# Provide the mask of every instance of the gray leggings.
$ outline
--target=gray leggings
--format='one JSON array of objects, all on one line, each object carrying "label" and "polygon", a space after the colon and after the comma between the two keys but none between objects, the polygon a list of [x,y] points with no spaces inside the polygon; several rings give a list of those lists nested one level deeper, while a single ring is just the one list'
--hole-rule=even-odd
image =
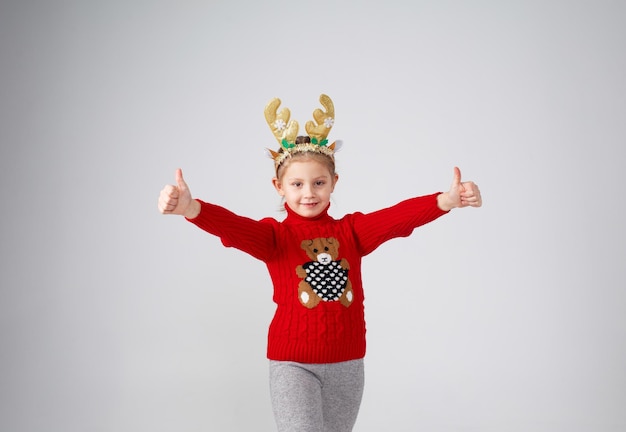
[{"label": "gray leggings", "polygon": [[308,364],[270,360],[270,390],[274,415],[279,432],[351,432],[356,420],[363,393],[364,381],[364,370],[363,359],[338,363],[320,364]]}]

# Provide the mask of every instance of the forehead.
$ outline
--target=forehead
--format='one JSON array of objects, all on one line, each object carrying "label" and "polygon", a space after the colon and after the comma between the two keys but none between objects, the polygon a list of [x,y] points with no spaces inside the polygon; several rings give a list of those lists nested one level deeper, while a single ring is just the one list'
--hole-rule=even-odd
[{"label": "forehead", "polygon": [[330,177],[331,173],[329,167],[325,164],[314,159],[308,159],[304,160],[293,160],[285,167],[284,176],[289,177],[315,177],[326,176]]}]

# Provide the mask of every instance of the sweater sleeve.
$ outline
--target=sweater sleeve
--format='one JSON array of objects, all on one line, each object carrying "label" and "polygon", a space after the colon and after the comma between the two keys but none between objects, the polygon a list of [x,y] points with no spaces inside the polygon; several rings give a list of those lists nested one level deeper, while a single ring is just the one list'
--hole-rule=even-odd
[{"label": "sweater sleeve", "polygon": [[353,228],[359,244],[360,250],[363,256],[369,254],[382,244],[390,239],[409,236],[415,228],[430,222],[447,213],[439,208],[437,204],[438,193],[409,199],[388,208],[382,209],[368,214],[358,213],[353,214]]},{"label": "sweater sleeve", "polygon": [[238,215],[222,207],[198,200],[201,206],[201,211],[195,218],[187,220],[207,232],[220,238],[223,245],[227,247],[234,247],[262,261],[266,261],[276,248],[274,224],[268,218],[260,221]]}]

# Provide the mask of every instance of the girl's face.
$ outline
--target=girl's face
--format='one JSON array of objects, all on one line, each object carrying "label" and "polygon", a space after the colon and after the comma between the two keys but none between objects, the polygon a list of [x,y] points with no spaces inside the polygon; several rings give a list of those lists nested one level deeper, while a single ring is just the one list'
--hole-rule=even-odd
[{"label": "girl's face", "polygon": [[325,210],[329,204],[331,195],[338,179],[338,175],[332,175],[327,166],[315,160],[305,160],[301,161],[293,160],[285,169],[280,180],[276,178],[273,179],[273,184],[277,191],[285,200],[290,209],[299,215],[305,217],[315,217]]}]

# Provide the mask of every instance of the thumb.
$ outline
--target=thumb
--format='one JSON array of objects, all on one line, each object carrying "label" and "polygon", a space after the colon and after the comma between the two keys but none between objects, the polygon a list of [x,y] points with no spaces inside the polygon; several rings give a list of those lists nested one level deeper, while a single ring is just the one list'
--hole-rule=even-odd
[{"label": "thumb", "polygon": [[464,191],[464,187],[461,182],[461,173],[459,168],[455,166],[454,169],[454,175],[452,184],[451,188],[453,189],[457,189],[460,191]]},{"label": "thumb", "polygon": [[177,185],[180,191],[189,189],[183,177],[182,169],[178,168],[176,171],[175,176]]},{"label": "thumb", "polygon": [[461,173],[459,168],[455,166],[454,169],[453,185],[455,185],[457,186],[461,184]]}]

